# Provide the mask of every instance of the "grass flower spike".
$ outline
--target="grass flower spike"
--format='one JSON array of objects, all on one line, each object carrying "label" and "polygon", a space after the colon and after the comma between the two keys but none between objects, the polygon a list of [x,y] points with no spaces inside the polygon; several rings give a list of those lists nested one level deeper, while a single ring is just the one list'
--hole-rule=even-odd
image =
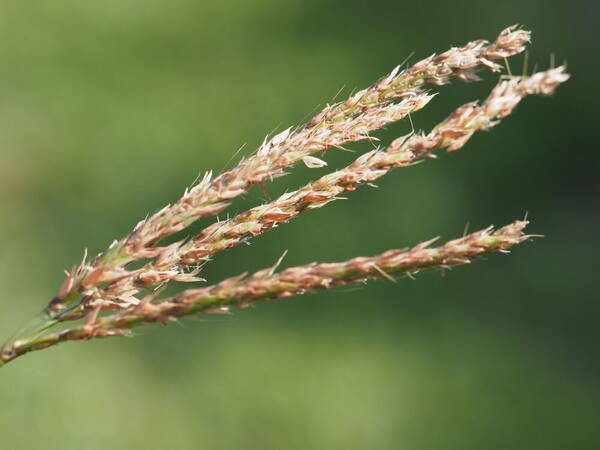
[{"label": "grass flower spike", "polygon": [[[261,146],[231,169],[215,177],[209,172],[178,200],[138,223],[129,235],[112,243],[108,250],[88,262],[87,257],[68,273],[57,294],[34,321],[0,349],[0,366],[28,352],[53,346],[61,342],[113,336],[130,336],[133,328],[155,322],[165,323],[191,314],[225,312],[234,307],[244,307],[258,300],[271,300],[373,279],[409,276],[423,270],[442,270],[471,261],[490,252],[503,252],[529,238],[523,231],[527,222],[518,220],[494,232],[491,227],[448,242],[438,247],[431,247],[433,240],[419,244],[409,249],[390,250],[373,257],[360,257],[337,263],[314,263],[277,272],[277,267],[235,277],[207,286],[189,288],[172,297],[160,298],[157,288],[167,283],[202,283],[199,269],[219,252],[247,241],[299,216],[302,212],[324,206],[346,193],[373,182],[398,167],[404,167],[434,155],[435,150],[455,151],[463,147],[476,131],[489,129],[511,113],[520,101],[528,95],[550,95],[569,77],[563,66],[523,77],[503,77],[483,103],[471,102],[459,107],[428,133],[412,133],[359,156],[347,167],[329,173],[297,190],[287,192],[275,199],[225,220],[219,220],[179,242],[162,244],[164,239],[184,230],[199,218],[213,216],[227,208],[232,200],[245,193],[255,184],[261,185],[286,173],[286,169],[300,162],[311,168],[327,166],[320,152],[364,140],[379,142],[374,132],[423,108],[435,95],[424,88],[446,84],[453,78],[468,82],[480,80],[476,73],[481,70],[501,71],[498,61],[523,52],[531,34],[513,26],[502,31],[493,43],[478,40],[427,58],[403,70],[399,66],[368,88],[357,92],[344,101],[327,106],[304,125],[287,129],[264,141]],[[62,323],[62,331],[51,333],[50,328]],[[138,260],[137,268],[130,267]]]},{"label": "grass flower spike", "polygon": [[30,351],[43,349],[66,341],[117,336],[131,336],[130,329],[143,324],[158,322],[165,323],[195,313],[227,313],[231,307],[246,307],[257,300],[272,300],[369,280],[376,278],[390,278],[396,276],[412,276],[421,270],[434,269],[446,269],[456,265],[465,264],[480,256],[493,251],[503,251],[529,238],[522,231],[528,222],[517,221],[494,232],[491,227],[448,242],[438,248],[429,248],[437,238],[422,243],[408,250],[389,250],[373,257],[358,257],[345,262],[314,264],[292,267],[276,273],[276,266],[259,271],[248,277],[244,274],[223,281],[213,286],[186,290],[174,297],[155,302],[153,295],[148,296],[136,306],[102,318],[95,317],[82,325],[49,335],[15,342],[9,357],[14,358]]}]

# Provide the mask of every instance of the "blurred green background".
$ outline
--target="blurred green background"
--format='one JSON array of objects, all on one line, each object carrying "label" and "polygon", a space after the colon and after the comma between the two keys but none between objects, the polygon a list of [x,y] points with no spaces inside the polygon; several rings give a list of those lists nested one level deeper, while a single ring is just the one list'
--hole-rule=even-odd
[{"label": "blurred green background", "polygon": [[[176,198],[205,169],[220,171],[240,146],[249,154],[268,132],[302,122],[308,112],[330,100],[343,85],[345,93],[366,86],[414,52],[411,62],[475,38],[493,39],[503,27],[517,22],[534,31],[529,61],[547,69],[551,51],[559,62],[566,58],[573,77],[553,98],[529,98],[493,132],[478,134],[462,151],[393,173],[378,182],[380,189],[364,188],[254,240],[253,245],[221,253],[203,274],[210,281],[270,265],[288,248],[285,265],[338,260],[415,243],[439,234],[445,239],[460,235],[468,221],[471,229],[504,224],[529,212],[531,232],[547,236],[516,248],[512,255],[495,255],[446,275],[421,274],[416,281],[381,282],[265,304],[232,315],[195,318],[173,326],[141,329],[138,338],[67,344],[22,358],[0,370],[0,448],[5,449],[560,449],[591,449],[600,446],[599,305],[593,267],[599,245],[597,114],[599,73],[595,21],[599,15],[598,2],[526,1],[480,2],[421,2],[305,0],[35,1],[1,2],[0,31],[0,331],[5,338],[53,297],[66,269],[78,261],[85,247],[95,254],[129,231],[137,220]],[[498,76],[483,72],[483,83],[442,87],[431,105],[412,117],[416,128],[427,130],[462,102],[484,98]],[[326,171],[296,167],[291,175],[268,186],[272,195],[300,185]],[[234,213],[264,200],[257,188],[229,210]],[[411,129],[404,121],[377,135],[385,142]],[[330,168],[342,167],[354,157],[349,153],[329,151]],[[523,57],[511,59],[512,71],[521,72]]]}]

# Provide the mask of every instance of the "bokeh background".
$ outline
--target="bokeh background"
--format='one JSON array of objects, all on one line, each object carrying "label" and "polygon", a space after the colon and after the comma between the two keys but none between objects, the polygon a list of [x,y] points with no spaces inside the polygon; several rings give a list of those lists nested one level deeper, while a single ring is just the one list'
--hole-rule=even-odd
[{"label": "bokeh background", "polygon": [[[266,304],[228,316],[209,316],[141,330],[139,338],[68,344],[21,358],[0,370],[0,446],[4,449],[521,449],[591,449],[600,446],[600,376],[597,271],[599,212],[598,100],[597,3],[538,0],[491,2],[409,2],[340,0],[102,1],[37,1],[0,3],[0,331],[6,337],[41,308],[56,291],[65,270],[78,261],[85,247],[95,254],[126,233],[140,218],[173,200],[204,170],[221,170],[241,145],[248,154],[268,132],[302,122],[308,113],[328,101],[345,85],[344,94],[371,83],[414,52],[410,62],[476,38],[493,39],[503,27],[517,22],[534,31],[529,61],[547,69],[552,51],[559,63],[566,59],[573,78],[551,98],[529,98],[493,132],[478,134],[462,151],[387,175],[376,189],[364,188],[254,240],[253,245],[219,254],[203,273],[209,281],[270,265],[288,248],[285,265],[338,260],[411,244],[440,234],[447,239],[490,224],[502,225],[529,212],[531,232],[547,236],[446,275],[421,274],[416,281],[382,282]],[[485,97],[498,75],[487,73],[479,84],[446,86],[426,109],[412,116],[416,128],[427,130],[461,103]],[[272,196],[302,184],[325,171],[300,167],[268,188]],[[257,188],[230,209],[233,213],[264,200]],[[409,123],[400,123],[377,135],[385,142],[410,130]],[[331,167],[343,167],[354,156],[332,150],[326,155]],[[522,71],[523,57],[511,59],[513,72]]]}]

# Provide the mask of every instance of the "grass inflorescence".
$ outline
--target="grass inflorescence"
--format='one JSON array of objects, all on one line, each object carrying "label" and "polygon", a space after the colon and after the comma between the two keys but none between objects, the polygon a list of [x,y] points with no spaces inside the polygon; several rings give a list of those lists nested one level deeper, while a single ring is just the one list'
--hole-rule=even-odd
[{"label": "grass inflorescence", "polygon": [[[469,83],[479,79],[476,73],[481,70],[502,71],[499,62],[524,51],[531,33],[513,26],[502,31],[493,43],[478,40],[427,58],[403,70],[399,66],[368,88],[354,93],[346,100],[327,106],[302,126],[289,128],[264,141],[255,151],[231,169],[216,176],[208,172],[178,200],[138,223],[129,235],[112,243],[106,251],[90,260],[86,257],[68,272],[57,294],[34,320],[0,349],[0,366],[28,352],[49,347],[65,341],[117,336],[130,336],[132,328],[149,323],[166,323],[191,314],[228,312],[232,307],[244,307],[258,300],[276,299],[376,278],[394,279],[424,270],[440,270],[466,263],[488,252],[503,251],[529,238],[523,231],[527,221],[519,220],[495,231],[490,227],[435,247],[428,241],[408,249],[390,250],[372,257],[359,257],[338,263],[314,263],[277,271],[278,264],[250,275],[243,274],[212,285],[185,289],[175,296],[160,298],[160,287],[174,282],[201,283],[200,270],[217,253],[245,242],[297,217],[303,212],[321,207],[387,174],[394,168],[408,166],[426,158],[434,158],[436,150],[455,151],[463,147],[475,132],[489,129],[512,112],[519,102],[528,95],[550,94],[569,77],[563,66],[527,76],[503,76],[483,103],[471,102],[459,107],[428,133],[414,132],[359,156],[347,167],[334,171],[302,187],[226,220],[220,220],[176,243],[162,244],[165,239],[187,229],[199,218],[214,216],[226,209],[235,198],[245,193],[255,184],[261,185],[286,174],[285,170],[301,162],[310,168],[326,166],[325,150],[360,141],[380,141],[372,133],[423,108],[435,96],[426,87],[448,84],[452,78]],[[55,325],[62,325],[62,331],[50,332]]]}]

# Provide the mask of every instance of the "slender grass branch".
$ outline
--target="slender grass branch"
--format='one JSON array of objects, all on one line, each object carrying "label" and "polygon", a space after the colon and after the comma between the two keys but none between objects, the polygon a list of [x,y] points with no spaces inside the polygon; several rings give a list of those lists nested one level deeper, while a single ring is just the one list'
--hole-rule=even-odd
[{"label": "slender grass branch", "polygon": [[[428,133],[411,133],[359,156],[347,167],[332,172],[298,189],[223,221],[217,219],[213,224],[179,242],[162,246],[163,239],[188,228],[196,219],[215,215],[255,184],[261,185],[285,174],[285,170],[300,162],[311,168],[327,166],[326,161],[315,155],[328,149],[364,140],[379,141],[374,132],[425,107],[434,96],[426,87],[447,84],[452,78],[469,82],[478,80],[476,72],[483,69],[499,72],[502,67],[496,62],[523,52],[531,34],[514,26],[503,30],[493,42],[477,40],[424,59],[403,70],[398,67],[369,87],[354,94],[344,101],[327,106],[304,125],[286,130],[264,141],[261,146],[231,169],[215,177],[209,172],[197,184],[186,190],[181,198],[138,223],[129,235],[112,243],[107,250],[89,261],[87,255],[67,274],[56,295],[41,312],[0,349],[0,366],[31,351],[44,349],[63,342],[115,336],[130,336],[134,328],[156,322],[165,323],[193,314],[226,312],[235,307],[244,307],[258,300],[271,300],[373,279],[409,276],[424,270],[445,270],[453,266],[467,263],[490,252],[503,251],[530,238],[523,231],[527,221],[516,221],[496,231],[490,227],[432,248],[432,241],[421,243],[408,250],[391,250],[372,257],[360,257],[337,263],[316,263],[276,271],[276,266],[255,273],[226,279],[213,285],[186,289],[173,297],[159,298],[158,287],[168,283],[201,283],[200,268],[219,252],[245,242],[297,217],[305,211],[323,207],[343,194],[369,184],[398,167],[405,167],[435,155],[434,151],[445,148],[450,152],[462,148],[477,131],[489,129],[511,113],[523,98],[529,95],[550,95],[570,77],[562,66],[527,76],[503,76],[483,103],[472,102],[462,105]],[[131,269],[131,263],[149,260],[138,269]],[[59,323],[63,331],[50,332]]]}]

